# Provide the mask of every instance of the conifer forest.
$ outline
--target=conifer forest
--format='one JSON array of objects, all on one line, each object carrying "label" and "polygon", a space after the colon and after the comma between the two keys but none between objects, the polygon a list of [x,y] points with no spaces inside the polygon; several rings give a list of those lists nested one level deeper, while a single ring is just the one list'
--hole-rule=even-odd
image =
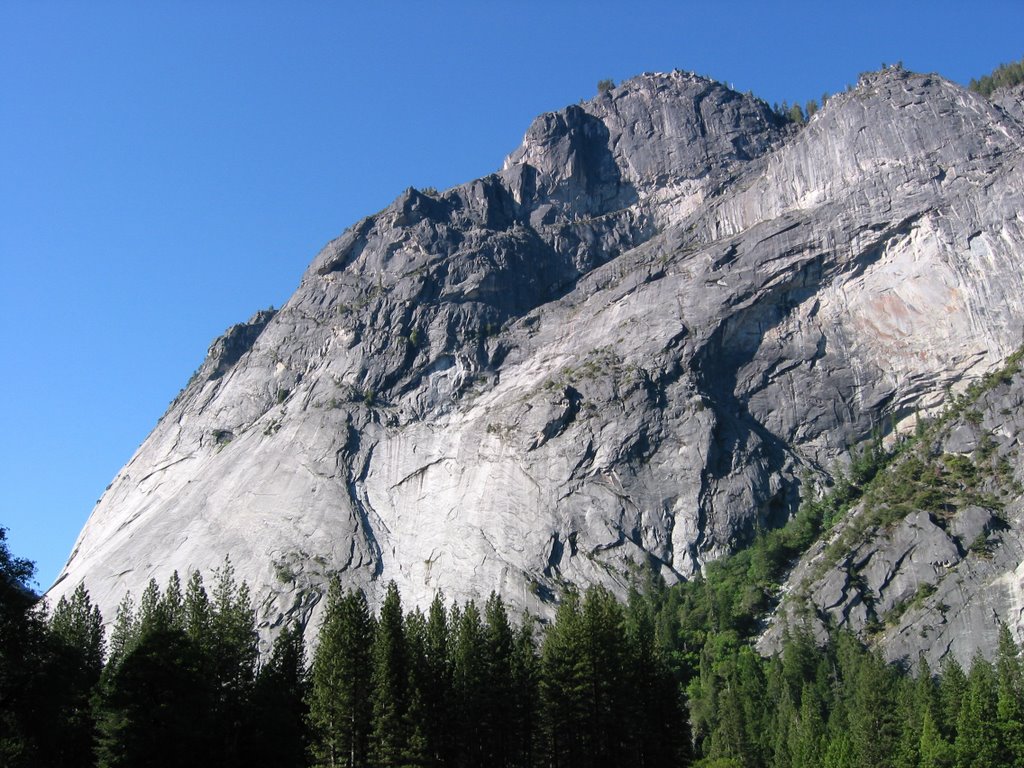
[{"label": "conifer forest", "polygon": [[426,612],[403,609],[398,589],[391,583],[378,613],[372,613],[362,592],[345,591],[334,581],[312,652],[305,647],[300,626],[286,626],[261,659],[252,597],[227,560],[207,585],[197,571],[183,585],[176,573],[162,588],[154,581],[137,600],[125,595],[106,640],[101,616],[83,587],[47,612],[26,588],[33,564],[12,555],[0,539],[0,764],[7,766],[227,766],[550,766],[554,768],[610,766],[919,767],[981,768],[1024,764],[1024,667],[1018,646],[1004,627],[995,660],[977,657],[966,670],[951,659],[935,670],[922,661],[913,672],[888,664],[849,634],[834,633],[824,644],[798,631],[786,637],[781,653],[762,658],[749,644],[750,628],[737,622],[722,574],[668,588],[654,579],[633,591],[625,605],[601,587],[565,595],[549,625],[509,613],[501,598],[448,606],[439,594]]}]

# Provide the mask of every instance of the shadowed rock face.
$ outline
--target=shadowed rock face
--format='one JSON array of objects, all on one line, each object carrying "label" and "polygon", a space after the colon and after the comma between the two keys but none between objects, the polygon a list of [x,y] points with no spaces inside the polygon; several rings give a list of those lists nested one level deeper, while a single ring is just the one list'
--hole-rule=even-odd
[{"label": "shadowed rock face", "polygon": [[99,502],[51,596],[55,599],[84,580],[108,618],[126,588],[137,594],[151,577],[217,565],[226,554],[259,596],[261,621],[272,628],[291,615],[310,618],[332,572],[374,597],[394,578],[407,602],[423,604],[438,590],[459,601],[498,590],[514,604],[544,613],[566,584],[599,582],[623,591],[638,568],[652,566],[672,582],[750,539],[756,527],[780,524],[794,511],[801,474],[824,472],[875,426],[938,404],[947,388],[991,369],[1020,342],[1024,318],[1022,126],[1011,112],[939,78],[890,68],[831,101],[800,132],[781,123],[763,103],[687,73],[643,75],[589,102],[537,118],[499,173],[431,196],[409,189],[385,210],[354,225],[315,258],[294,295],[274,316],[260,315],[213,345],[209,358]]}]

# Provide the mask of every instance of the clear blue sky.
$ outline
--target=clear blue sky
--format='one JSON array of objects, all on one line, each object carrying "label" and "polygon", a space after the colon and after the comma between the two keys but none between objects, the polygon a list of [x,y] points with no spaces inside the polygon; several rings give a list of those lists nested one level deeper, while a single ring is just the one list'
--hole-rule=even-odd
[{"label": "clear blue sky", "polygon": [[98,496],[148,433],[223,329],[266,306],[284,304],[317,249],[359,218],[383,207],[408,185],[447,187],[497,170],[536,114],[591,97],[600,78],[624,79],[645,71],[693,70],[773,101],[805,101],[854,83],[859,72],[897,61],[962,82],[1024,55],[1024,2],[777,2],[391,2],[61,2],[0,0],[0,257],[3,267],[0,326],[4,365],[0,377],[0,525],[8,527],[12,552],[36,561],[42,588],[55,577]]}]

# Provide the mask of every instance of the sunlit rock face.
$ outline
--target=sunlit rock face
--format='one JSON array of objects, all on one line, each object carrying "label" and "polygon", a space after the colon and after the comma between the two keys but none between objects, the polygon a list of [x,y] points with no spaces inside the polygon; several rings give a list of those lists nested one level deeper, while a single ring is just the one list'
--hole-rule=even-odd
[{"label": "sunlit rock face", "polygon": [[[966,476],[973,487],[968,494],[953,495],[930,509],[914,509],[886,524],[864,524],[873,508],[863,504],[854,507],[822,540],[810,548],[795,566],[782,590],[784,599],[758,643],[763,653],[780,651],[786,631],[799,624],[823,639],[828,627],[851,631],[877,643],[890,660],[914,668],[922,655],[934,669],[949,654],[967,668],[978,651],[992,657],[1001,621],[1019,634],[1024,622],[1024,464],[1020,453],[1024,431],[1024,372],[998,381],[967,408],[925,438],[921,446],[932,459],[923,470],[948,487],[962,486]],[[851,542],[842,548],[834,546],[837,539]]]},{"label": "sunlit rock face", "polygon": [[537,118],[498,173],[434,195],[410,189],[384,210],[355,224],[316,256],[288,304],[229,330],[98,503],[50,597],[54,600],[84,580],[108,619],[126,589],[137,595],[151,578],[217,566],[227,554],[259,599],[259,620],[270,630],[293,616],[316,626],[317,605],[332,573],[376,599],[393,578],[407,604],[426,604],[438,590],[458,601],[500,591],[513,605],[546,615],[568,585],[604,584],[621,593],[648,567],[674,582],[748,541],[758,528],[782,524],[796,509],[801,476],[826,473],[869,433],[940,403],[946,390],[992,369],[1021,342],[1024,287],[1024,129],[1013,111],[936,77],[892,69],[864,77],[855,90],[833,98],[802,128],[782,122],[764,103],[688,73],[642,75],[590,101]]}]

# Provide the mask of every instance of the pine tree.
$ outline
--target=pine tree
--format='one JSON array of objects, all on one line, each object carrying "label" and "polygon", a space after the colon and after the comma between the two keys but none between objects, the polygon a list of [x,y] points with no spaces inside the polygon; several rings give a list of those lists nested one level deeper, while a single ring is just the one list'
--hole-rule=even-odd
[{"label": "pine tree", "polygon": [[957,735],[954,745],[957,768],[993,768],[1004,764],[1001,758],[1001,741],[996,719],[996,679],[991,664],[979,653],[973,660],[968,677],[966,696],[960,708],[957,724]]},{"label": "pine tree", "polygon": [[50,634],[63,645],[79,650],[79,661],[86,675],[97,678],[102,666],[105,653],[105,645],[102,617],[97,606],[93,604],[84,584],[80,584],[72,594],[71,598],[61,597],[49,621]]},{"label": "pine tree", "polygon": [[700,653],[695,673],[688,682],[686,690],[692,741],[696,755],[708,755],[711,747],[711,734],[718,720],[718,701],[720,685],[719,670],[716,670],[716,655],[711,637],[708,637]]},{"label": "pine tree", "polygon": [[892,764],[892,756],[897,752],[900,730],[897,713],[896,682],[895,671],[876,653],[862,653],[850,683],[852,690],[852,705],[849,711],[850,734],[859,764],[865,766],[887,766]]},{"label": "pine tree", "polygon": [[202,576],[197,569],[191,573],[183,600],[183,622],[186,633],[195,642],[201,642],[211,633],[212,607],[204,585]]},{"label": "pine tree", "polygon": [[914,705],[922,714],[927,713],[931,714],[934,723],[937,728],[941,718],[942,707],[938,685],[926,658],[922,654],[919,658],[917,674],[915,679],[913,699]]},{"label": "pine tree", "polygon": [[54,710],[51,715],[53,729],[47,744],[53,766],[92,766],[94,720],[91,700],[99,683],[103,665],[104,649],[103,621],[98,608],[93,605],[84,584],[80,584],[69,599],[61,597],[49,621],[50,648],[45,664],[51,695],[49,699]]},{"label": "pine tree", "polygon": [[36,673],[45,656],[46,646],[46,626],[30,586],[35,570],[33,562],[11,555],[6,540],[6,529],[0,527],[0,764],[12,768],[33,767],[41,764],[39,750],[45,743],[48,725],[33,714],[46,704],[46,686]]},{"label": "pine tree", "polygon": [[955,762],[955,753],[952,745],[944,739],[937,725],[931,712],[926,710],[923,715],[922,720],[921,734],[918,751],[919,759],[918,768],[952,768]]},{"label": "pine tree", "polygon": [[847,732],[843,731],[836,734],[829,742],[823,764],[823,768],[858,768],[861,764],[857,761],[855,747],[850,736]]},{"label": "pine tree", "polygon": [[812,636],[806,627],[801,626],[793,630],[787,630],[784,635],[782,649],[782,666],[783,676],[790,693],[791,700],[795,706],[799,706],[801,692],[806,682],[814,679],[821,654]]},{"label": "pine tree", "polygon": [[524,768],[534,765],[536,732],[536,715],[539,704],[539,662],[533,634],[532,618],[524,613],[521,623],[515,634],[510,665],[512,684],[512,733],[510,749],[510,764]]},{"label": "pine tree", "polygon": [[128,653],[133,649],[139,638],[140,628],[136,617],[133,599],[130,592],[126,592],[117,608],[109,646],[109,655],[103,671],[105,676],[113,673]]},{"label": "pine tree", "polygon": [[1024,688],[1024,673],[1019,656],[1019,649],[1005,623],[1000,623],[998,646],[997,669],[998,686],[997,691],[997,722],[1004,750],[1001,757],[1008,765],[1024,765]]},{"label": "pine tree", "polygon": [[452,756],[452,732],[453,728],[452,709],[452,676],[449,643],[450,630],[447,612],[440,594],[436,594],[428,610],[424,648],[423,700],[425,712],[424,727],[427,749],[427,764],[435,767],[449,764]]},{"label": "pine tree", "polygon": [[407,682],[407,704],[404,716],[404,727],[407,737],[402,756],[402,768],[420,768],[429,764],[431,757],[431,746],[429,742],[427,722],[428,715],[426,690],[428,686],[427,653],[427,622],[420,609],[416,609],[405,616],[404,631],[406,646],[405,651],[408,675]]},{"label": "pine tree", "polygon": [[184,629],[184,606],[180,580],[178,572],[174,570],[156,608],[166,626],[178,629]]},{"label": "pine tree", "polygon": [[371,716],[371,654],[375,627],[363,592],[350,592],[343,597],[340,584],[336,578],[331,582],[310,675],[309,718],[312,733],[311,752],[316,766],[358,768],[367,767]]},{"label": "pine tree", "polygon": [[794,737],[790,735],[797,718],[797,708],[790,691],[790,687],[786,683],[780,691],[780,698],[773,713],[773,724],[769,731],[772,738],[772,765],[778,768],[792,768],[792,742]]},{"label": "pine tree", "polygon": [[587,591],[581,606],[575,594],[567,594],[545,639],[541,657],[541,705],[546,759],[553,767],[624,764],[629,753],[629,737],[624,731],[623,713],[628,711],[625,666],[624,618],[621,606],[605,588],[593,587]]},{"label": "pine tree", "polygon": [[927,661],[922,654],[919,658],[917,675],[912,684],[908,682],[904,687],[901,705],[902,730],[895,762],[896,768],[917,768],[920,762],[920,751],[923,733],[925,715],[932,717],[932,727],[937,728],[936,721],[940,711],[938,692]]},{"label": "pine tree", "polygon": [[201,644],[210,674],[207,682],[211,687],[211,697],[213,702],[212,721],[218,738],[215,746],[217,759],[222,768],[231,768],[241,765],[241,743],[249,729],[247,705],[254,684],[258,654],[258,637],[255,626],[255,611],[251,603],[248,586],[235,580],[234,571],[229,559],[225,558],[224,564],[216,570],[212,604],[213,610],[207,642]]},{"label": "pine tree", "polygon": [[771,721],[770,713],[765,709],[764,703],[767,697],[767,685],[763,671],[764,663],[760,656],[748,646],[742,646],[737,649],[736,662],[736,678],[743,708],[743,719],[746,732],[746,746],[745,761],[752,764],[759,764],[767,761],[771,753],[767,739]]},{"label": "pine tree", "polygon": [[584,644],[578,595],[570,591],[563,598],[558,608],[553,625],[549,627],[542,646],[540,688],[543,762],[551,768],[585,768],[589,763],[583,760],[586,745],[584,731],[591,693],[585,671]]},{"label": "pine tree", "polygon": [[943,660],[940,672],[939,697],[941,708],[941,719],[938,723],[943,734],[947,741],[954,743],[956,739],[961,707],[967,693],[967,678],[961,666],[953,655],[949,655]]},{"label": "pine tree", "polygon": [[110,639],[107,662],[103,668],[93,703],[93,714],[96,730],[96,755],[100,766],[116,764],[117,742],[118,735],[126,725],[126,714],[114,704],[117,692],[115,687],[119,682],[119,672],[124,662],[135,650],[141,639],[141,627],[136,614],[134,603],[130,592],[126,592],[118,606]]},{"label": "pine tree", "polygon": [[626,662],[624,630],[624,617],[621,605],[607,589],[597,586],[588,588],[585,594],[581,614],[584,643],[584,657],[586,681],[590,688],[589,701],[590,710],[587,737],[589,752],[595,765],[623,765],[627,752],[628,738],[621,713],[625,711],[629,695],[625,670]]},{"label": "pine tree", "polygon": [[408,736],[406,731],[404,716],[408,702],[407,691],[408,674],[401,602],[396,584],[392,581],[388,585],[377,626],[373,645],[372,668],[372,698],[371,763],[376,768],[398,768],[401,764]]},{"label": "pine tree", "polygon": [[306,764],[306,720],[308,713],[306,701],[308,679],[305,667],[305,654],[302,627],[296,623],[282,629],[275,641],[269,659],[259,670],[253,690],[251,706],[250,729],[243,747],[245,765],[251,768],[303,768]]},{"label": "pine tree", "polygon": [[156,580],[151,578],[141,596],[137,615],[139,627],[138,629],[140,637],[158,627],[164,628],[160,620],[161,615],[157,610],[161,595],[159,586]]},{"label": "pine tree", "polygon": [[510,750],[512,718],[512,673],[511,662],[513,643],[513,633],[503,601],[496,593],[492,591],[485,605],[483,634],[484,656],[483,672],[484,676],[481,700],[480,727],[484,735],[483,755],[486,765],[501,768],[510,765]]},{"label": "pine tree", "polygon": [[806,682],[802,688],[801,703],[798,717],[790,729],[791,759],[792,768],[818,768],[824,762],[825,746],[824,740],[825,724],[823,714],[823,704],[812,682]]},{"label": "pine tree", "polygon": [[486,765],[484,736],[479,717],[485,708],[486,664],[486,649],[482,619],[475,602],[470,601],[457,615],[457,623],[453,626],[452,657],[452,693],[454,701],[454,720],[455,744],[454,765],[460,768],[473,768]]},{"label": "pine tree", "polygon": [[[738,765],[748,765],[748,756],[752,751],[748,738],[748,733],[745,720],[743,716],[744,709],[737,677],[734,673],[727,676],[718,695],[718,716],[711,733],[709,756],[714,759],[734,761]],[[788,755],[788,744],[785,753]]]},{"label": "pine tree", "polygon": [[166,766],[174,768],[210,764],[211,725],[204,715],[212,710],[205,678],[206,671],[201,649],[181,630],[154,625],[148,628],[113,673],[103,688],[98,701],[98,768],[134,768],[138,766]]},{"label": "pine tree", "polygon": [[[683,720],[677,688],[658,638],[656,621],[650,603],[635,591],[630,596],[625,617],[625,630],[629,660],[627,679],[632,698],[628,722],[639,765],[666,765],[679,763],[683,757],[682,746],[688,740],[680,727]],[[758,701],[757,705],[763,708],[763,701]]]}]

